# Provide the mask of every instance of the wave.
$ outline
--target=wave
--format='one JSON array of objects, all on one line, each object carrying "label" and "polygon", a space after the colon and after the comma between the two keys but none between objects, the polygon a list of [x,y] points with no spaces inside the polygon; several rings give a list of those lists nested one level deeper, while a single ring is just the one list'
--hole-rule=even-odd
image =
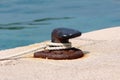
[{"label": "wave", "polygon": [[0,29],[5,30],[5,29],[10,30],[19,30],[27,28],[30,28],[34,26],[32,25],[49,25],[53,23],[48,21],[59,20],[65,20],[74,18],[72,17],[63,17],[55,18],[51,17],[49,18],[43,18],[37,19],[30,21],[19,22],[4,24],[0,24]]}]

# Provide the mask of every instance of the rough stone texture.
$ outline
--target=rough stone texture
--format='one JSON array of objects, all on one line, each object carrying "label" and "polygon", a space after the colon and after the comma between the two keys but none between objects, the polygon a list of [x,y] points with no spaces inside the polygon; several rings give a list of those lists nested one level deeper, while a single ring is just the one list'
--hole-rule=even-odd
[{"label": "rough stone texture", "polygon": [[[120,80],[120,37],[120,27],[112,27],[114,28],[110,28],[92,32],[83,34],[82,36],[75,39],[70,40],[73,44],[73,46],[75,46],[81,49],[85,53],[84,57],[76,59],[70,60],[53,60],[49,59],[33,58],[31,57],[32,55],[20,59],[14,60],[0,61],[0,80]],[[22,51],[38,46],[39,46],[43,43],[36,43],[38,44],[33,44],[29,46],[21,47],[13,49],[6,50],[0,51],[0,55],[1,54],[7,53],[10,54]]]}]

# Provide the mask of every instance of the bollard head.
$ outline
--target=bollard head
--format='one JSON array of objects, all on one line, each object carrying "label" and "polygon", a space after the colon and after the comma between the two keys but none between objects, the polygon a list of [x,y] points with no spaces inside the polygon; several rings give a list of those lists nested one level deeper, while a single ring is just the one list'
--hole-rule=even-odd
[{"label": "bollard head", "polygon": [[57,43],[68,43],[69,41],[69,39],[77,37],[81,35],[81,32],[77,30],[66,28],[57,28],[53,30],[51,35],[52,41],[52,42]]}]

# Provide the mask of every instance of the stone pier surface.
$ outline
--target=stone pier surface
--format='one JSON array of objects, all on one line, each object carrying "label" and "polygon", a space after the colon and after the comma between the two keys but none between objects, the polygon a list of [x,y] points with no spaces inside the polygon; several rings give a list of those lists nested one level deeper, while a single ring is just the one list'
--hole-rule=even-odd
[{"label": "stone pier surface", "polygon": [[[31,57],[34,55],[25,55],[21,58],[10,60],[6,60],[0,61],[0,80],[120,80],[120,37],[120,27],[118,26],[119,27],[114,27],[85,33],[80,37],[75,38],[70,40],[70,41],[74,47],[76,47],[80,49],[84,52],[84,56],[81,58],[70,60],[57,60],[47,59],[35,58]],[[11,49],[3,50],[0,51],[0,57],[5,54],[11,54],[34,48],[40,46],[46,42],[41,42],[43,43],[38,43],[26,46],[19,47]]]}]

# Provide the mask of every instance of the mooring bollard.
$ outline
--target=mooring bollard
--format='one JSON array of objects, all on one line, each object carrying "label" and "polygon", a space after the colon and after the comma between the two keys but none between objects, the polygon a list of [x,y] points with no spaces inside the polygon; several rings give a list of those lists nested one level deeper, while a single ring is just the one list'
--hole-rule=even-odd
[{"label": "mooring bollard", "polygon": [[55,59],[59,59],[57,60],[64,59],[74,59],[82,57],[84,55],[82,51],[82,50],[72,47],[70,41],[69,43],[69,39],[74,38],[80,36],[81,36],[81,32],[77,30],[66,28],[57,28],[53,30],[51,36],[51,42],[45,50],[36,52],[34,53],[34,57],[36,58],[40,58]]}]

